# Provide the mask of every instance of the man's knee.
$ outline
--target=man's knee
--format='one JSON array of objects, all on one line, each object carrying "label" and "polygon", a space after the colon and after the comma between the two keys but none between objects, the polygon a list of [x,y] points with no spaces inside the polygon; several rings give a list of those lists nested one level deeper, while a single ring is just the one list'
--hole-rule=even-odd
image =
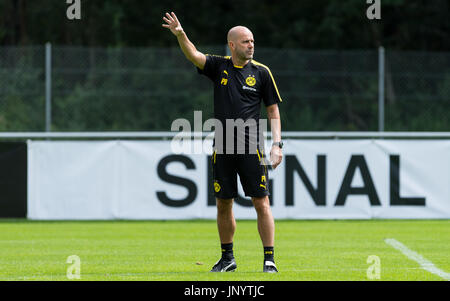
[{"label": "man's knee", "polygon": [[270,209],[270,204],[268,196],[264,196],[266,197],[252,197],[252,200],[254,207],[258,214],[265,214],[269,212],[270,212],[271,208]]},{"label": "man's knee", "polygon": [[233,203],[233,199],[224,199],[216,198],[216,202],[217,208],[218,213],[221,214],[230,213],[232,209]]}]

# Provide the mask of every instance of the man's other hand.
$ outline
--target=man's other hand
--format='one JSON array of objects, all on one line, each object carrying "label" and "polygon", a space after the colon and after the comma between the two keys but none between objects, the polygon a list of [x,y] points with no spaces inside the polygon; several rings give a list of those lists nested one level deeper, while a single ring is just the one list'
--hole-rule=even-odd
[{"label": "man's other hand", "polygon": [[281,163],[283,155],[282,152],[281,148],[275,145],[273,145],[271,150],[270,153],[270,159],[273,169],[274,169]]}]

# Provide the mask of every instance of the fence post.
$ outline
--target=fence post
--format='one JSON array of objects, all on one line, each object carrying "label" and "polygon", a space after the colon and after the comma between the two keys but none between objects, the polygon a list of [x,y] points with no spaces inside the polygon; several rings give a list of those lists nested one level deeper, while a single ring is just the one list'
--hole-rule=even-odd
[{"label": "fence post", "polygon": [[51,72],[52,66],[51,62],[52,54],[51,43],[47,42],[45,45],[45,97],[46,101],[45,108],[45,124],[46,132],[50,132],[51,130],[51,84],[52,86],[51,77]]},{"label": "fence post", "polygon": [[378,117],[378,130],[381,132],[385,131],[384,130],[385,114],[385,110],[384,106],[385,102],[384,98],[385,92],[385,54],[384,47],[380,46],[378,49],[378,105],[379,112]]}]

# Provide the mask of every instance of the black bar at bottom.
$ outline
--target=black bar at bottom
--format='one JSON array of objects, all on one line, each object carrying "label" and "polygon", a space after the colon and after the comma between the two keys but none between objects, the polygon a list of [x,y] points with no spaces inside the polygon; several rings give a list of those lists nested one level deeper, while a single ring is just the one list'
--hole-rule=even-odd
[{"label": "black bar at bottom", "polygon": [[323,299],[323,297],[343,297],[347,300],[352,298],[361,300],[371,296],[398,296],[404,299],[410,296],[416,296],[420,293],[434,292],[433,294],[448,292],[450,286],[448,282],[423,282],[419,281],[409,282],[385,282],[381,281],[365,282],[352,282],[342,281],[330,282],[326,281],[316,282],[274,281],[256,281],[252,282],[242,281],[201,281],[197,282],[185,281],[152,281],[144,282],[138,281],[86,282],[82,281],[54,282],[0,282],[0,290],[4,293],[9,290],[13,291],[15,296],[29,293],[34,296],[47,292],[61,292],[65,295],[86,297],[111,295],[117,297],[120,293],[132,298],[140,296],[144,300],[170,300],[170,298],[182,299],[223,300],[272,300],[276,301],[287,300]]}]

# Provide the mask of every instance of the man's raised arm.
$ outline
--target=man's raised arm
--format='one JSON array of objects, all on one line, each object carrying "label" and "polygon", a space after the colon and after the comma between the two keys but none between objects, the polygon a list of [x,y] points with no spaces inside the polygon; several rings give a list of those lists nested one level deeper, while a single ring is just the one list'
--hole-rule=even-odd
[{"label": "man's raised arm", "polygon": [[202,53],[198,51],[194,45],[188,38],[175,14],[176,13],[171,12],[171,14],[167,13],[162,19],[167,23],[161,25],[166,28],[167,28],[176,36],[181,49],[188,60],[192,62],[195,66],[203,70],[206,60],[206,56]]}]

